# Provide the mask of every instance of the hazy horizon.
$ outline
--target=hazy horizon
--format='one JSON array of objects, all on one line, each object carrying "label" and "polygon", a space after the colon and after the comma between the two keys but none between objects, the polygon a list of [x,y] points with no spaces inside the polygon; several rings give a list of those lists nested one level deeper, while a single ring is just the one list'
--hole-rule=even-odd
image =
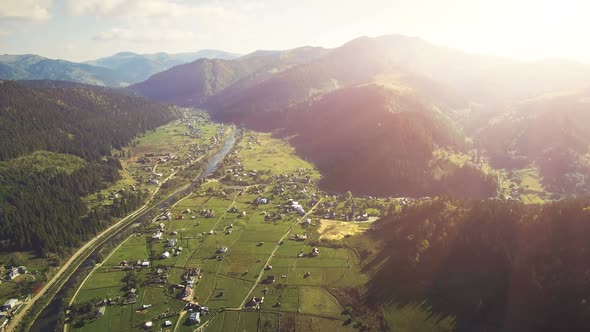
[{"label": "hazy horizon", "polygon": [[547,0],[488,1],[451,0],[444,3],[426,0],[408,1],[369,0],[359,4],[343,3],[333,0],[318,1],[304,0],[294,3],[286,1],[256,1],[234,0],[225,1],[107,0],[76,1],[72,0],[0,0],[0,54],[34,54],[73,61],[86,61],[125,51],[139,53],[176,53],[212,49],[245,54],[261,49],[276,50],[306,46],[337,47],[350,40],[362,36],[377,36],[395,34],[418,37],[432,43],[472,53],[507,57],[522,60],[559,59],[590,63],[590,46],[582,42],[590,37],[590,24],[583,16],[590,11],[590,4],[579,0],[567,0],[557,4]]}]

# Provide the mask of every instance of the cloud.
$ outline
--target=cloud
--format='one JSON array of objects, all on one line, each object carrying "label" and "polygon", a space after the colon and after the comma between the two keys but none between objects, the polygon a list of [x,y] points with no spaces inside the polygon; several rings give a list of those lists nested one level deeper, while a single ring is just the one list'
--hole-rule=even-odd
[{"label": "cloud", "polygon": [[173,18],[179,18],[191,16],[200,17],[206,15],[211,15],[218,16],[229,12],[227,4],[225,6],[215,3],[202,2],[198,3],[160,0],[87,0],[83,1],[75,0],[68,0],[67,3],[68,14],[75,16],[80,16],[87,15],[100,17],[121,18],[131,19],[136,18],[162,17]]},{"label": "cloud", "polygon": [[73,1],[67,3],[69,15],[82,15],[95,16],[113,23],[110,28],[93,36],[93,40],[104,41],[125,41],[139,43],[184,41],[188,42],[198,40],[203,31],[221,31],[225,28],[243,20],[242,11],[252,11],[258,8],[251,3],[243,7],[239,6],[240,0],[230,0],[222,5],[216,2],[204,2],[194,3],[158,0],[101,0]]},{"label": "cloud", "polygon": [[94,40],[101,41],[124,41],[138,43],[146,43],[168,41],[186,41],[191,40],[196,36],[191,31],[187,31],[176,29],[170,29],[146,28],[134,30],[134,29],[125,27],[121,28],[113,28],[107,31],[101,33],[93,37]]},{"label": "cloud", "polygon": [[50,11],[52,4],[52,0],[20,0],[16,1],[10,0],[0,0],[0,18],[23,20],[29,20],[40,21],[50,19]]}]

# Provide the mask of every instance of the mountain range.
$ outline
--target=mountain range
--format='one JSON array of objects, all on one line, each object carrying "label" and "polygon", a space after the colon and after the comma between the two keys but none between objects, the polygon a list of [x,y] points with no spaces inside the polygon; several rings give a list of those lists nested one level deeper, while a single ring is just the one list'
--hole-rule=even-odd
[{"label": "mountain range", "polygon": [[[434,184],[443,177],[455,174],[460,165],[450,167],[436,157],[439,149],[486,157],[497,168],[538,168],[544,186],[562,194],[588,191],[586,159],[590,138],[585,135],[590,127],[586,118],[587,101],[584,97],[590,86],[590,66],[580,63],[556,60],[530,62],[473,54],[435,45],[418,38],[394,35],[372,38],[362,36],[334,49],[303,47],[284,51],[258,52],[231,60],[201,59],[155,74],[146,81],[132,85],[127,89],[151,99],[207,109],[215,118],[262,130],[284,129],[287,133],[299,136],[294,141],[298,149],[318,165],[335,190],[352,189],[362,193],[398,194],[441,193],[451,189]],[[490,194],[488,178],[483,173],[473,185],[474,192]],[[570,184],[564,187],[552,184],[551,175],[566,169]],[[332,164],[340,168],[349,166],[350,170],[336,170],[323,162],[343,158],[353,162]],[[405,141],[406,147],[384,152],[382,146],[395,146]],[[572,142],[576,143],[564,158],[562,147]],[[422,151],[422,157],[408,158],[415,151]],[[359,168],[366,171],[365,176],[357,176]],[[424,182],[412,181],[407,178],[422,178]],[[565,166],[555,162],[566,158]],[[389,158],[373,159],[386,153]],[[382,136],[394,130],[396,135]],[[348,128],[344,134],[339,128]],[[398,181],[383,181],[394,178]]]},{"label": "mountain range", "polygon": [[104,86],[120,87],[145,80],[155,73],[165,70],[177,65],[193,61],[200,58],[214,58],[231,59],[239,55],[216,50],[203,50],[199,52],[171,54],[166,53],[144,54],[139,54],[128,52],[122,52],[115,55],[81,63],[57,59],[50,59],[40,56],[31,54],[17,55],[0,55],[0,79],[17,80],[62,80]]}]

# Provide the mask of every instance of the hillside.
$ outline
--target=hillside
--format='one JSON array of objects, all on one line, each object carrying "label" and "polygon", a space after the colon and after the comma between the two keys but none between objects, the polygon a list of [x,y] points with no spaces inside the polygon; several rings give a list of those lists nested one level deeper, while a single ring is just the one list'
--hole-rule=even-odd
[{"label": "hillside", "polygon": [[0,239],[0,251],[32,250],[39,254],[60,253],[76,246],[109,223],[112,218],[143,201],[143,192],[130,193],[114,204],[114,209],[103,209],[87,216],[88,210],[81,198],[97,191],[120,178],[119,170],[122,165],[110,155],[113,148],[120,148],[129,143],[137,135],[161,125],[175,118],[177,114],[172,108],[135,97],[120,95],[110,90],[69,83],[69,87],[57,87],[33,88],[9,81],[0,81]]},{"label": "hillside", "polygon": [[587,182],[590,171],[590,163],[588,156],[590,145],[590,96],[588,90],[546,95],[512,104],[499,115],[491,118],[476,136],[481,145],[485,148],[496,166],[510,169],[527,167],[532,164],[539,169],[545,186],[558,195],[572,193],[583,195],[590,193],[590,186]]},{"label": "hillside", "polygon": [[[494,177],[486,175],[477,167],[456,165],[439,160],[434,153],[438,148],[465,152],[468,145],[465,138],[449,119],[415,95],[404,93],[374,85],[366,85],[357,87],[341,89],[325,95],[303,110],[291,111],[286,120],[287,126],[296,136],[293,140],[299,154],[315,163],[323,173],[322,186],[328,190],[343,192],[350,190],[356,193],[372,195],[409,195],[413,196],[443,194],[452,194],[476,197],[488,197],[496,195],[496,181]],[[445,170],[441,175],[435,171],[443,164]]]},{"label": "hillside", "polygon": [[588,199],[566,200],[539,206],[497,200],[475,201],[452,201],[437,199],[415,204],[382,219],[369,234],[371,241],[383,243],[382,248],[367,269],[376,271],[369,285],[369,301],[375,304],[392,303],[419,303],[426,300],[435,311],[456,317],[457,331],[586,331],[590,320],[586,306],[588,286],[587,264],[588,256],[588,204]]}]

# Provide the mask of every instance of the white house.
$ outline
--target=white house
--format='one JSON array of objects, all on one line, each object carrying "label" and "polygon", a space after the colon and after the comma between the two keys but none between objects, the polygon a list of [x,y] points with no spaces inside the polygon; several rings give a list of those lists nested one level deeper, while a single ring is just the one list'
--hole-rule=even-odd
[{"label": "white house", "polygon": [[10,271],[8,275],[8,277],[10,280],[14,279],[20,275],[20,272],[18,268],[17,267],[13,267]]},{"label": "white house", "polygon": [[6,301],[2,307],[3,311],[11,310],[11,309],[15,308],[18,303],[18,300],[16,299],[8,299],[10,300]]},{"label": "white house", "polygon": [[163,259],[166,259],[170,257],[170,253],[167,251],[163,253],[162,256]]}]

